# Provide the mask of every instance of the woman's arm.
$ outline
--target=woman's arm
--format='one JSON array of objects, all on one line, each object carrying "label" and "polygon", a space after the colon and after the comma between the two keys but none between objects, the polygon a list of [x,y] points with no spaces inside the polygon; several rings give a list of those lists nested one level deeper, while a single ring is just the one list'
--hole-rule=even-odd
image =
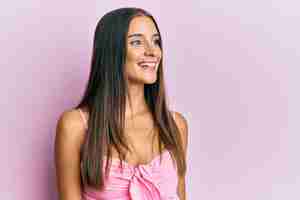
[{"label": "woman's arm", "polygon": [[70,111],[66,111],[62,113],[57,123],[56,131],[55,144],[55,157],[56,177],[57,185],[59,200],[81,200],[81,189],[80,166],[80,147],[82,143],[84,134],[84,126],[81,121],[77,111],[72,110]]},{"label": "woman's arm", "polygon": [[[187,155],[188,136],[188,126],[187,121],[181,113],[175,112],[175,119],[176,123],[179,128],[183,145],[185,156]],[[177,187],[178,194],[180,198],[180,200],[186,200],[186,196],[185,181],[185,174],[184,176],[180,176],[178,182],[178,189]]]}]

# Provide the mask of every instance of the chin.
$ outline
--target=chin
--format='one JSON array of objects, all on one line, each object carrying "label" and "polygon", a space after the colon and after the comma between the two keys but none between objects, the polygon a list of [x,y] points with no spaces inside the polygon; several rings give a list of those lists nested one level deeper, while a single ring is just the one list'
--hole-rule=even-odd
[{"label": "chin", "polygon": [[152,84],[156,82],[157,81],[157,77],[156,76],[152,78],[149,77],[145,78],[142,79],[145,85],[146,84]]},{"label": "chin", "polygon": [[134,84],[154,84],[157,80],[158,82],[158,78],[157,74],[146,74],[142,73],[137,76],[131,76],[128,80]]},{"label": "chin", "polygon": [[148,85],[156,83],[157,80],[153,80],[155,81],[146,81],[143,83]]}]

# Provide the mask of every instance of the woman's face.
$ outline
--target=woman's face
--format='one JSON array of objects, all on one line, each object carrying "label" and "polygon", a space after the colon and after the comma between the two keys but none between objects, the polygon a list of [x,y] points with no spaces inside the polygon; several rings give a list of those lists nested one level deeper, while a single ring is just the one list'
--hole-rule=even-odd
[{"label": "woman's face", "polygon": [[125,72],[127,76],[130,83],[137,83],[150,84],[156,82],[157,76],[157,72],[158,68],[161,58],[162,54],[160,46],[159,47],[160,39],[156,28],[151,18],[143,16],[139,16],[132,19],[130,23],[127,38],[127,54],[125,66]]}]

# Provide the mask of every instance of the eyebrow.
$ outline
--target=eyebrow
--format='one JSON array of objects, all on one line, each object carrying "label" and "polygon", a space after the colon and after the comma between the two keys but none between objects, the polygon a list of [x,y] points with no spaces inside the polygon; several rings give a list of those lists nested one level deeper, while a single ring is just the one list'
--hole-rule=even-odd
[{"label": "eyebrow", "polygon": [[[134,33],[136,34],[132,34],[128,36],[128,38],[135,37],[140,37],[144,34],[138,33]],[[152,37],[156,36],[160,36],[158,35],[160,34],[156,33],[155,34],[154,33]]]}]

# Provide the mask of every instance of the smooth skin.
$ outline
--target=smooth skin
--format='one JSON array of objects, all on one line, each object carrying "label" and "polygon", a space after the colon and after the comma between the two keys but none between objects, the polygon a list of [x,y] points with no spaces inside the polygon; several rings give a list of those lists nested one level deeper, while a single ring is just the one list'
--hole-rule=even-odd
[{"label": "smooth skin", "polygon": [[[158,143],[155,130],[148,132],[153,129],[153,119],[146,105],[144,97],[144,84],[152,83],[156,81],[157,77],[156,73],[157,69],[153,72],[146,71],[139,66],[138,63],[145,60],[155,60],[160,61],[162,53],[157,43],[157,31],[151,19],[147,17],[135,17],[130,24],[128,34],[127,48],[128,52],[126,60],[125,69],[128,80],[130,93],[129,97],[132,102],[132,110],[126,103],[125,118],[125,134],[129,142],[130,148],[135,153],[126,155],[126,161],[134,165],[139,164],[149,163],[158,152],[157,148],[153,149]],[[80,149],[83,143],[85,135],[85,126],[79,114],[78,110],[68,110],[61,114],[57,123],[55,142],[55,160],[57,184],[59,200],[81,200],[81,193],[82,191],[80,169]],[[175,122],[179,128],[184,147],[185,155],[187,151],[188,139],[188,125],[186,120],[180,112],[175,112]],[[185,183],[185,176],[179,177],[178,188],[178,194],[181,200],[186,200]],[[85,109],[83,109],[85,115],[88,120],[88,115]],[[117,157],[113,150],[112,157]],[[149,142],[149,138],[152,138],[152,142]]]}]

